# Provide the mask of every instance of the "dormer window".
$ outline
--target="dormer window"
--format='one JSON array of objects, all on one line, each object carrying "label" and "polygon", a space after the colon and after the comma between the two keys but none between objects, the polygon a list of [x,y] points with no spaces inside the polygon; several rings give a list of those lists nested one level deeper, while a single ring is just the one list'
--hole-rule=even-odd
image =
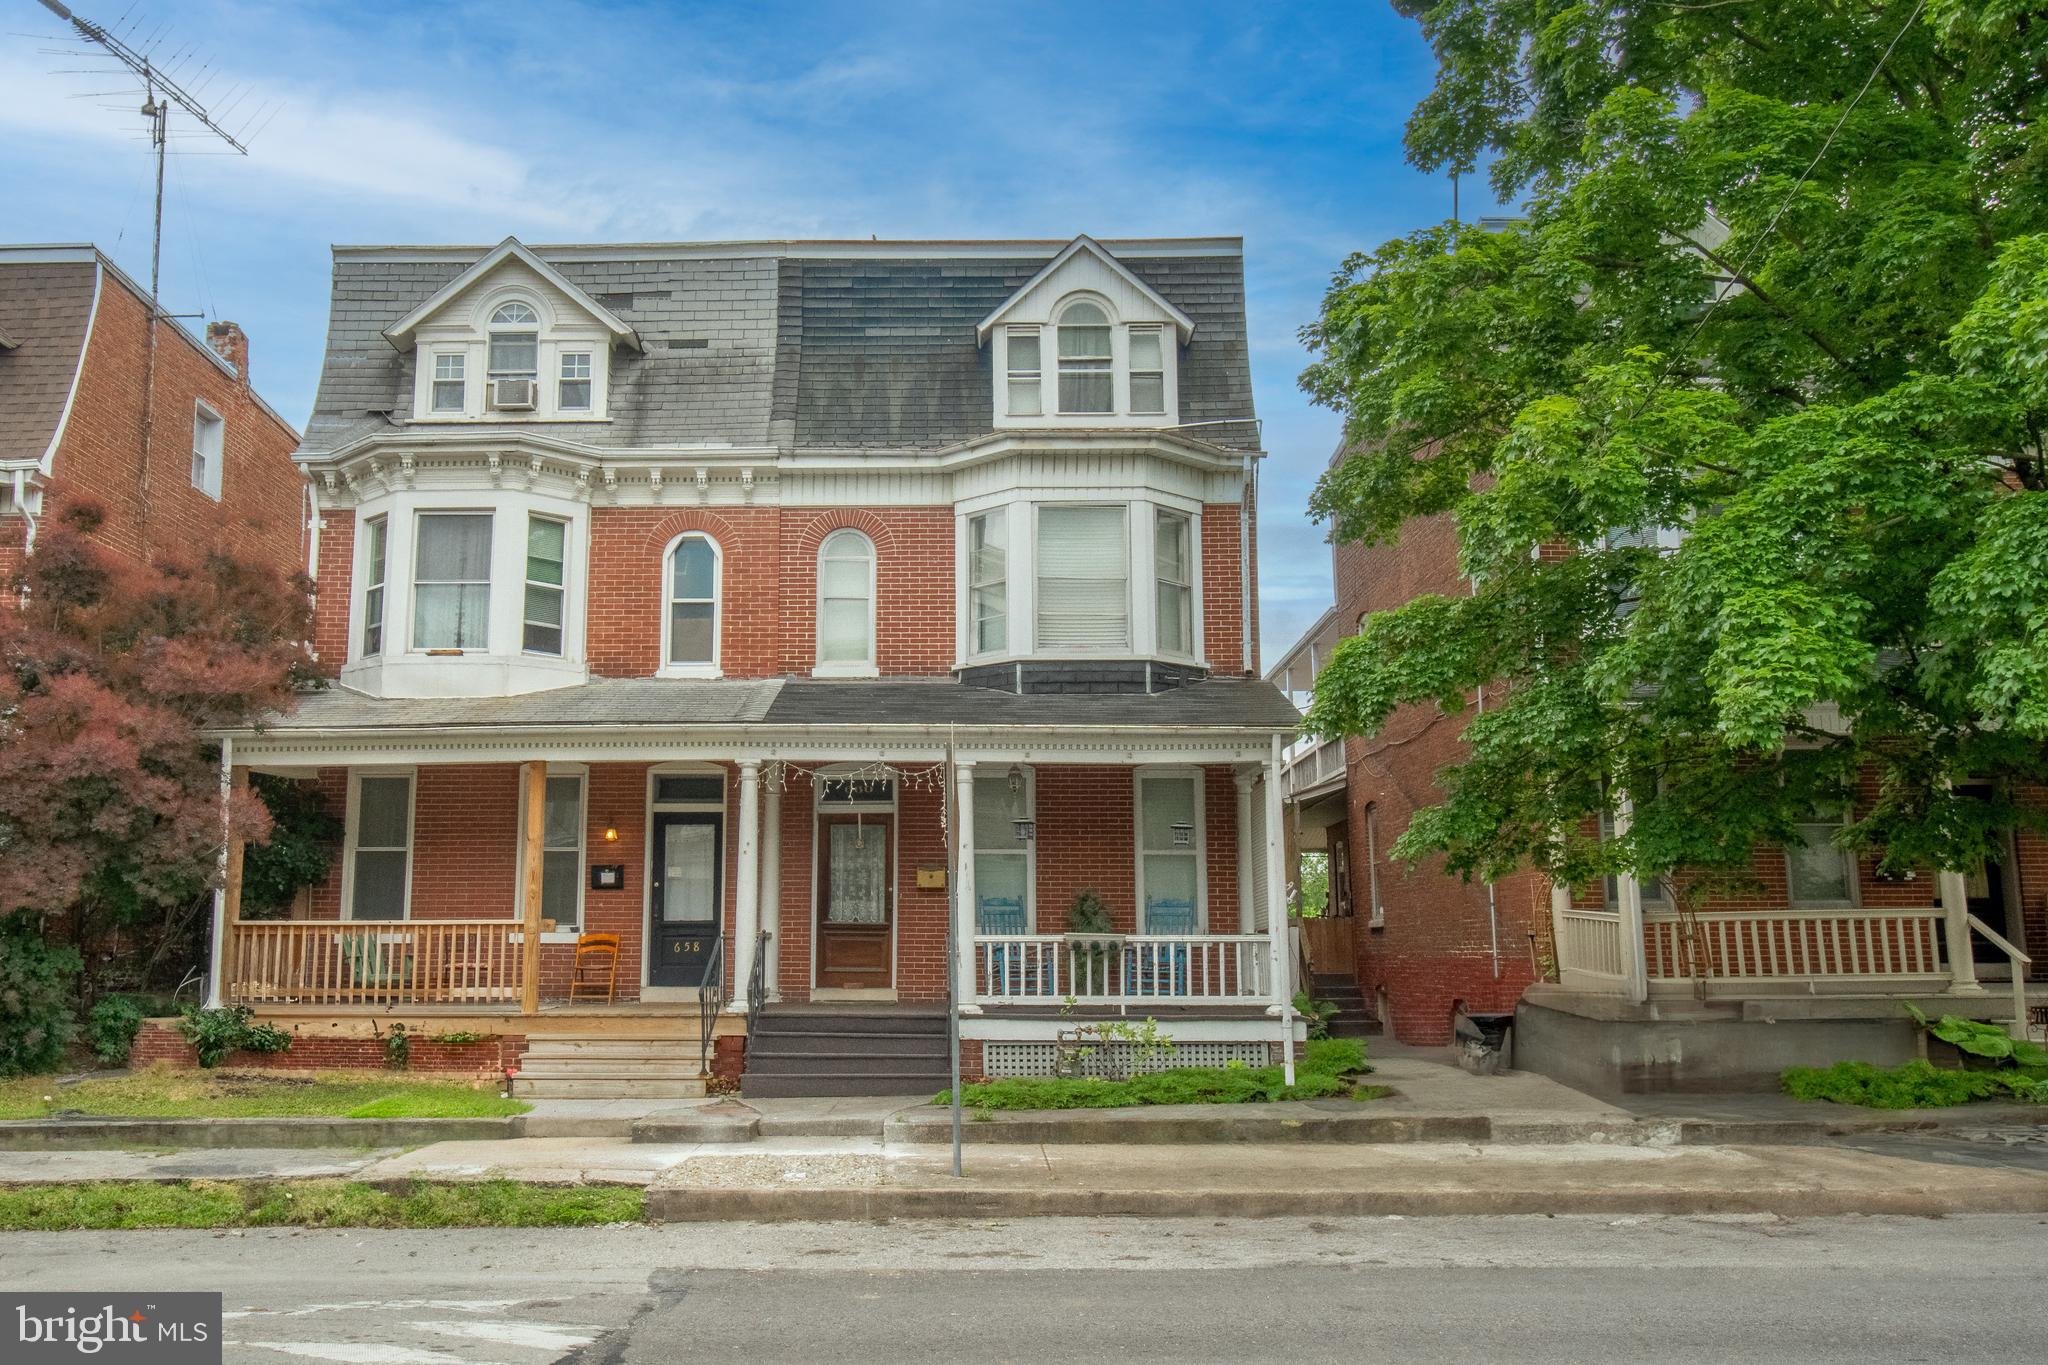
[{"label": "dormer window", "polygon": [[1134,414],[1162,415],[1166,412],[1162,330],[1158,327],[1132,327],[1129,333],[1129,377],[1130,411]]},{"label": "dormer window", "polygon": [[1109,318],[1100,306],[1088,300],[1078,300],[1064,309],[1058,325],[1059,411],[1063,414],[1108,414],[1115,411],[1115,390]]},{"label": "dormer window", "polygon": [[491,317],[488,366],[489,377],[494,381],[505,379],[536,379],[538,372],[538,317],[533,308],[523,302],[513,301],[501,305]]},{"label": "dormer window", "polygon": [[1043,413],[1040,328],[1035,327],[1012,327],[1007,330],[1008,376],[1008,412],[1014,416],[1037,416]]},{"label": "dormer window", "polygon": [[461,415],[466,409],[466,354],[460,351],[439,352],[433,356],[432,411],[437,414]]},{"label": "dormer window", "polygon": [[558,408],[565,412],[584,412],[590,410],[592,403],[592,356],[590,352],[563,352],[560,358]]}]

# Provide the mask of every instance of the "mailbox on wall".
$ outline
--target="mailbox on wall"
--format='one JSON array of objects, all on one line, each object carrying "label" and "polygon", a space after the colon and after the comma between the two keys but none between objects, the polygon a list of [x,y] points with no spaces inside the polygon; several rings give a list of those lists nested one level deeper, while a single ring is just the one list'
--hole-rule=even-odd
[{"label": "mailbox on wall", "polygon": [[593,864],[590,868],[589,887],[593,890],[618,890],[624,888],[624,864]]}]

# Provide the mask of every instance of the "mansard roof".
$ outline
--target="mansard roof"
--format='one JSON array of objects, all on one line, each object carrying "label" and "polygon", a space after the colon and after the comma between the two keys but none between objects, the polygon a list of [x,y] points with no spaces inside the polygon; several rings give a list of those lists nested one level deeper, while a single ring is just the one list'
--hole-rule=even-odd
[{"label": "mansard roof", "polygon": [[481,284],[509,262],[518,262],[534,272],[612,333],[615,339],[637,350],[641,347],[638,335],[607,308],[517,240],[510,236],[452,279],[383,333],[386,338],[401,349],[410,346],[414,331],[476,285]]},{"label": "mansard roof", "polygon": [[520,432],[553,432],[601,450],[725,446],[803,450],[933,450],[989,433],[994,405],[989,350],[979,342],[981,326],[1060,262],[1092,251],[1126,275],[1189,335],[1179,366],[1180,415],[1205,441],[1240,450],[1257,447],[1246,332],[1242,245],[1236,238],[981,242],[771,242],[468,247],[337,247],[326,358],[302,453],[316,456],[410,418],[415,357],[392,340],[435,301],[459,294],[495,253],[523,252],[639,338],[641,350],[619,349],[612,359],[607,423],[517,424]]}]

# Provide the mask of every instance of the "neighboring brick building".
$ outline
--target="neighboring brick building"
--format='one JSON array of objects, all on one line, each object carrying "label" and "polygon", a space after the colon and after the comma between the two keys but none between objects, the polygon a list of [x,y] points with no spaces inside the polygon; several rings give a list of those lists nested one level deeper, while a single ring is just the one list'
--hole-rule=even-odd
[{"label": "neighboring brick building", "polygon": [[249,387],[249,340],[234,323],[214,322],[204,343],[172,319],[158,319],[152,364],[149,299],[144,291],[90,245],[0,247],[0,576],[10,572],[32,548],[38,520],[70,497],[91,499],[108,514],[95,535],[107,546],[133,559],[224,543],[287,574],[303,570],[307,556],[307,485],[293,458],[299,435]]},{"label": "neighboring brick building", "polygon": [[[524,985],[523,888],[537,875],[548,920],[537,973],[543,1000],[567,993],[580,932],[619,935],[617,999],[692,1017],[704,981],[742,1011],[757,957],[771,1002],[760,1027],[836,1039],[748,1087],[920,1088],[945,1071],[919,1031],[960,1000],[969,1069],[1047,1069],[1069,994],[1083,1019],[1142,1007],[1171,1016],[1183,1046],[1263,1059],[1281,1040],[1288,992],[1278,902],[1275,751],[1296,713],[1256,675],[1246,485],[1258,449],[1236,239],[1070,242],[810,243],[462,248],[338,247],[326,368],[302,451],[319,500],[316,646],[340,683],[261,732],[234,736],[236,762],[319,781],[348,830],[334,877],[310,898],[311,925],[236,928],[224,989],[251,1003],[500,1001]],[[1099,893],[1128,948],[1098,950],[1104,979],[1079,983],[1058,936],[1080,891]],[[543,838],[524,839],[524,810],[539,795]],[[332,920],[383,921],[374,935],[319,928]],[[915,1044],[866,1037],[900,1025]]]}]

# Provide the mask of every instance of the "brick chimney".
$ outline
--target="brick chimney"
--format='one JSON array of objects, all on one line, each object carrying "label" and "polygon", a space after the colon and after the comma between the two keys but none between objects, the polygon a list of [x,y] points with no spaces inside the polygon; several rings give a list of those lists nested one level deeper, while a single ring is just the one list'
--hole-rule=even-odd
[{"label": "brick chimney", "polygon": [[206,340],[213,350],[230,364],[243,384],[249,382],[249,339],[237,323],[223,320],[209,323],[206,330]]}]

